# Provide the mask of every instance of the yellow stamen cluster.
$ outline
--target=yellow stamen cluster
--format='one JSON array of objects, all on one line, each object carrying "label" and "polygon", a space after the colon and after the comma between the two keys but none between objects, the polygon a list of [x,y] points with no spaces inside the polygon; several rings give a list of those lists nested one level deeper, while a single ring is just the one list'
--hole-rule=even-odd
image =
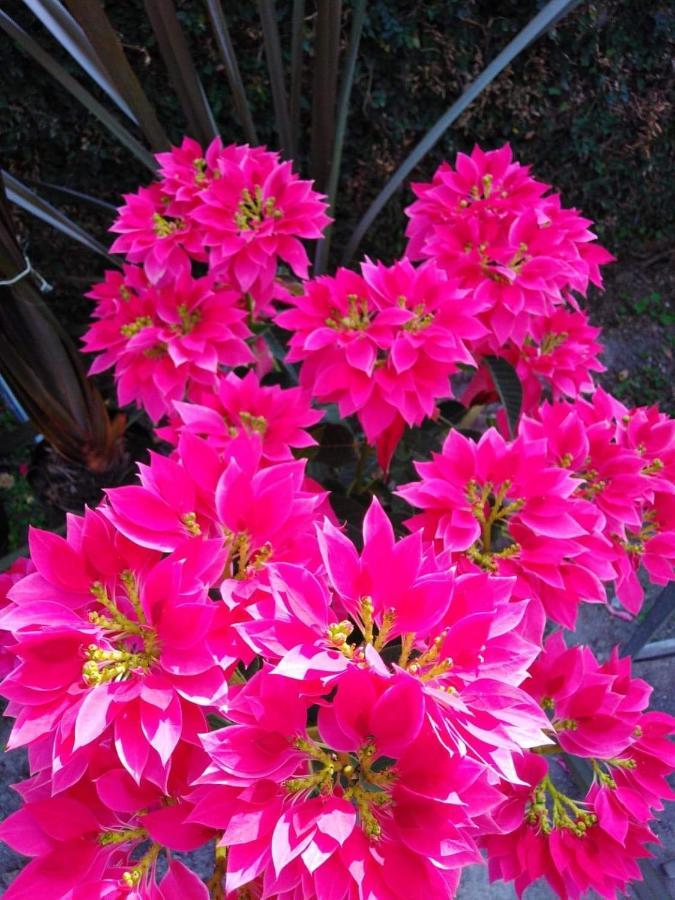
[{"label": "yellow stamen cluster", "polygon": [[124,337],[129,338],[133,337],[143,329],[147,327],[151,327],[153,325],[153,321],[151,317],[146,315],[147,316],[139,316],[134,322],[123,325],[120,329],[120,332]]},{"label": "yellow stamen cluster", "polygon": [[579,838],[583,838],[589,828],[597,824],[597,818],[594,814],[583,808],[583,804],[577,803],[558,790],[553,784],[549,775],[546,775],[540,784],[534,789],[531,801],[526,811],[526,820],[529,824],[538,828],[543,834],[548,835],[555,829],[567,830]]},{"label": "yellow stamen cluster", "polygon": [[427,312],[424,304],[417,304],[413,310],[413,317],[403,325],[403,330],[413,333],[417,333],[425,329],[431,325],[434,320],[434,312]]},{"label": "yellow stamen cluster", "polygon": [[[481,187],[474,185],[470,190],[470,195],[472,200],[490,199],[489,198],[492,192],[493,176],[491,173],[485,173],[481,179]],[[465,200],[460,201],[460,205],[464,208],[469,205],[469,201]]]},{"label": "yellow stamen cluster", "polygon": [[177,231],[182,230],[185,226],[183,220],[178,218],[171,220],[157,213],[152,216],[153,224],[153,229],[156,236],[160,239],[166,238]]},{"label": "yellow stamen cluster", "polygon": [[283,214],[281,210],[276,207],[276,201],[274,197],[263,198],[261,186],[256,185],[252,194],[248,187],[243,190],[234,218],[235,223],[240,231],[250,231],[257,227],[267,218],[280,218]]},{"label": "yellow stamen cluster", "polygon": [[471,507],[472,514],[481,526],[481,539],[467,550],[467,556],[488,572],[497,572],[497,560],[510,558],[518,554],[521,548],[517,543],[511,542],[498,550],[493,549],[495,525],[521,510],[526,501],[522,498],[509,501],[507,497],[512,485],[509,480],[505,480],[495,494],[493,484],[487,481],[481,488],[474,479],[467,484],[466,495]]},{"label": "yellow stamen cluster", "polygon": [[246,532],[235,533],[225,528],[224,535],[225,544],[229,550],[222,577],[245,580],[251,573],[260,571],[273,555],[274,550],[272,544],[268,542],[263,545],[257,550],[252,553],[250,537]]},{"label": "yellow stamen cluster", "polygon": [[[94,582],[90,592],[104,609],[104,613],[94,610],[88,612],[90,622],[109,633],[109,639],[114,645],[108,648],[92,643],[85,649],[85,661],[82,668],[82,677],[87,687],[95,687],[99,685],[122,680],[134,673],[143,674],[149,671],[159,656],[159,644],[154,630],[148,625],[139,596],[137,584],[132,572],[125,571],[121,576],[123,588],[136,617],[135,622],[122,612],[100,582]],[[128,641],[133,641],[135,645],[131,646]]]},{"label": "yellow stamen cluster", "polygon": [[446,657],[439,659],[440,652],[447,635],[447,628],[433,639],[430,646],[422,653],[406,664],[407,671],[414,675],[419,677],[421,681],[426,682],[431,681],[444,675],[452,669],[454,664],[452,658]]},{"label": "yellow stamen cluster", "polygon": [[553,724],[556,732],[573,731],[578,730],[578,722],[571,718],[556,720]]},{"label": "yellow stamen cluster", "polygon": [[199,536],[202,534],[200,525],[198,523],[196,513],[192,511],[181,515],[181,522],[191,536]]},{"label": "yellow stamen cluster", "polygon": [[256,433],[262,435],[266,433],[268,427],[268,423],[265,417],[261,416],[255,416],[245,410],[238,413],[240,421],[247,431]]},{"label": "yellow stamen cluster", "polygon": [[92,643],[85,652],[86,660],[82,669],[83,680],[90,687],[123,679],[138,669],[148,670],[155,659],[145,652],[132,652],[124,650],[105,650]]},{"label": "yellow stamen cluster", "polygon": [[375,745],[371,740],[355,753],[334,753],[311,740],[299,738],[294,741],[294,747],[307,755],[310,771],[307,775],[287,779],[284,783],[285,788],[291,795],[306,791],[312,794],[331,795],[337,783],[342,787],[344,799],[352,802],[358,813],[360,826],[368,837],[376,840],[381,834],[381,827],[373,809],[391,803],[389,789],[397,778],[388,761],[378,769],[374,768],[378,761]]},{"label": "yellow stamen cluster", "polygon": [[546,335],[540,345],[540,355],[549,355],[566,341],[569,337],[568,333],[565,332],[561,333],[550,333]]},{"label": "yellow stamen cluster", "polygon": [[196,310],[190,311],[186,304],[180,304],[177,309],[180,319],[180,324],[176,324],[172,326],[173,332],[178,335],[184,336],[190,333],[196,326],[201,321],[202,315],[200,310]]},{"label": "yellow stamen cluster", "polygon": [[664,464],[659,458],[655,458],[652,462],[645,466],[641,470],[641,474],[649,476],[655,474],[659,472],[664,468]]},{"label": "yellow stamen cluster", "polygon": [[[607,486],[608,482],[604,479],[600,479],[599,472],[595,469],[588,467],[582,471],[575,474],[582,479],[584,483],[577,488],[577,493],[589,500],[593,500],[597,494],[604,490]],[[586,465],[590,464],[590,458],[587,458]]]},{"label": "yellow stamen cluster", "polygon": [[153,843],[146,853],[137,862],[132,869],[125,871],[122,875],[120,880],[124,886],[132,888],[138,886],[148,873],[154,864],[162,848],[159,844]]},{"label": "yellow stamen cluster", "polygon": [[342,652],[348,658],[352,658],[354,650],[354,646],[346,643],[353,630],[353,625],[348,619],[338,623],[333,623],[328,626],[327,635],[328,640],[331,645]]},{"label": "yellow stamen cluster", "polygon": [[147,358],[152,359],[156,359],[160,358],[166,354],[168,349],[166,344],[162,342],[158,342],[154,346],[143,351],[143,355]]},{"label": "yellow stamen cluster", "polygon": [[[497,283],[508,285],[512,283],[510,279],[496,269],[505,267],[491,259],[487,253],[488,245],[484,242],[477,247],[480,257],[480,264],[482,269],[486,276]],[[523,267],[531,258],[528,254],[528,244],[521,243],[513,257],[505,266],[517,275]],[[465,252],[470,252],[472,245],[465,246]]]},{"label": "yellow stamen cluster", "polygon": [[340,315],[339,311],[335,309],[332,310],[332,315],[325,320],[325,324],[329,327],[337,330],[360,331],[364,330],[369,326],[371,318],[371,313],[368,308],[368,300],[365,298],[359,298],[355,293],[347,296],[348,306],[348,310],[346,315]]},{"label": "yellow stamen cluster", "polygon": [[612,768],[634,770],[637,766],[636,761],[629,757],[624,758],[611,758],[607,760],[590,759],[594,775],[603,786],[616,790],[617,784],[612,774]]},{"label": "yellow stamen cluster", "polygon": [[195,171],[195,183],[202,188],[208,181],[206,173],[207,165],[205,158],[196,158],[193,162],[193,167]]},{"label": "yellow stamen cluster", "polygon": [[654,537],[658,532],[658,526],[655,520],[654,513],[650,510],[645,513],[642,526],[639,532],[635,533],[627,530],[625,539],[617,538],[619,545],[627,552],[632,554],[641,555],[645,553],[646,547],[646,543]]}]

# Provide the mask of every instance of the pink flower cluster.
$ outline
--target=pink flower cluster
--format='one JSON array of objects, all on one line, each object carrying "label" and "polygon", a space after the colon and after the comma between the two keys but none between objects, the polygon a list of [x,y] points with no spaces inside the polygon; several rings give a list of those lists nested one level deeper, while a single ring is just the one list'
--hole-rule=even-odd
[{"label": "pink flower cluster", "polygon": [[[610,900],[641,875],[636,861],[650,854],[653,818],[674,795],[666,780],[675,767],[675,719],[647,709],[650,689],[615,650],[604,663],[548,626],[573,627],[581,602],[606,603],[610,587],[633,614],[642,603],[641,565],[656,584],[675,578],[675,423],[653,407],[629,410],[591,382],[597,364],[597,332],[573,303],[606,258],[583,220],[502,151],[460,156],[455,170],[444,164],[411,209],[410,258],[316,278],[285,298],[276,323],[291,332],[286,366],[301,362],[300,386],[284,387],[231,369],[254,361],[247,312],[269,312],[281,260],[304,280],[308,262],[298,238],[315,238],[326,221],[323,202],[272,153],[214,143],[205,153],[191,140],[160,157],[160,183],[128,197],[115,228],[129,263],[93,290],[99,317],[86,338],[98,371],[114,365],[121,399],[144,404],[172,448],[169,455],[151,453],[134,484],[108,489],[100,506],[68,517],[65,537],[33,529],[30,556],[0,577],[0,692],[14,721],[8,747],[27,749],[31,777],[16,787],[23,805],[0,825],[0,838],[30,860],[4,894],[10,900],[41,895],[68,900],[401,900],[454,897],[464,867],[488,857],[491,878],[513,881],[518,892],[543,877],[562,898],[577,900],[588,890]],[[435,417],[459,369],[473,372],[466,396],[493,391],[480,363],[495,352],[510,360],[525,384],[525,411],[514,439],[488,427],[477,440],[454,428],[409,485],[377,484],[356,537],[336,517],[321,466],[313,469],[315,399],[356,417],[386,470],[404,429]],[[177,855],[213,844],[213,874],[205,883]],[[568,790],[568,758],[582,758],[592,774],[587,791]],[[403,537],[395,528],[391,488],[417,509]],[[346,489],[352,507],[369,492]]]},{"label": "pink flower cluster", "polygon": [[450,276],[459,280],[460,286],[471,290],[481,305],[481,317],[490,329],[492,350],[497,350],[509,340],[521,344],[531,331],[533,319],[549,315],[567,302],[575,306],[574,293],[585,295],[589,282],[601,286],[599,266],[613,257],[595,242],[595,235],[589,230],[590,220],[581,217],[576,210],[563,208],[559,195],[549,194],[549,186],[532,178],[529,168],[513,161],[510,147],[506,145],[498,150],[485,152],[476,146],[470,156],[458,154],[454,170],[448,163],[441,163],[430,184],[413,184],[417,200],[406,210],[410,220],[406,233],[409,239],[407,253],[413,259],[434,259]]},{"label": "pink flower cluster", "polygon": [[386,470],[406,425],[419,426],[425,417],[436,417],[438,403],[454,396],[450,378],[461,367],[475,367],[475,375],[461,397],[467,403],[480,394],[497,399],[491,377],[483,364],[484,356],[500,355],[514,366],[524,385],[525,412],[534,411],[546,393],[554,399],[573,398],[594,388],[590,373],[604,370],[599,360],[598,329],[591,328],[574,295],[586,293],[589,282],[601,286],[599,267],[613,257],[596,243],[588,220],[561,206],[559,196],[547,194],[549,187],[531,177],[528,168],[513,162],[509,146],[486,153],[476,147],[470,157],[459,153],[455,169],[443,162],[430,184],[412,185],[418,199],[406,210],[409,216],[407,257],[391,266],[364,262],[361,277],[346,269],[305,283],[303,295],[284,298],[292,308],[277,316],[275,322],[291,332],[289,361],[302,362],[301,382],[319,402],[337,403],[343,416],[356,414],[369,442],[376,445],[381,466]]},{"label": "pink flower cluster", "polygon": [[494,429],[487,430],[477,443],[454,430],[449,433],[440,453],[415,466],[422,480],[401,486],[399,493],[422,512],[408,520],[410,529],[418,529],[464,571],[482,570],[517,577],[517,595],[538,600],[549,618],[566,627],[573,627],[580,602],[606,602],[609,585],[630,613],[638,613],[644,595],[637,574],[642,563],[655,584],[666,584],[675,577],[675,422],[652,408],[639,408],[629,413],[624,406],[599,388],[590,399],[540,405],[534,418],[523,418],[517,439],[509,442]]},{"label": "pink flower cluster", "polygon": [[[205,151],[193,140],[186,138],[180,147],[159,155],[158,181],[127,196],[111,229],[118,235],[110,250],[124,254],[127,262],[122,272],[111,270],[88,295],[96,302],[94,323],[85,336],[84,350],[99,354],[90,370],[93,374],[114,366],[120,405],[134,402],[145,408],[155,423],[195,386],[216,387],[218,370],[253,363],[256,345],[245,319],[270,314],[272,298],[287,295],[277,279],[279,264],[287,265],[298,278],[307,278],[309,260],[301,240],[319,238],[328,221],[322,196],[312,190],[311,182],[301,180],[277,153],[247,146],[223,146],[218,138]],[[208,274],[197,278],[199,269]]]},{"label": "pink flower cluster", "polygon": [[301,382],[320,402],[337,403],[342,416],[357,415],[369,442],[377,445],[379,461],[385,469],[406,425],[414,426],[435,413],[435,402],[450,395],[450,377],[461,364],[474,364],[465,342],[482,337],[487,331],[473,315],[473,299],[440,271],[433,261],[416,268],[406,259],[389,266],[364,262],[361,275],[341,268],[334,277],[322,276],[306,284],[304,295],[288,298],[293,307],[277,316],[276,323],[292,332],[288,361],[302,361]]},{"label": "pink flower cluster", "polygon": [[[461,288],[471,291],[481,321],[487,326],[488,336],[472,349],[476,358],[492,354],[505,357],[517,370],[524,387],[524,409],[529,413],[541,400],[543,385],[555,398],[574,397],[593,388],[590,373],[604,370],[597,357],[602,347],[595,341],[600,331],[589,326],[585,313],[579,309],[576,295],[585,296],[589,283],[602,286],[599,266],[614,258],[596,242],[589,221],[572,209],[563,208],[559,195],[549,193],[550,186],[531,177],[529,168],[513,161],[509,145],[486,153],[476,146],[469,156],[459,153],[454,167],[442,162],[430,183],[413,184],[417,200],[406,210],[409,217],[407,254],[413,259],[434,259]],[[466,393],[465,399],[493,386],[488,372],[480,367],[476,378]]]},{"label": "pink flower cluster", "polygon": [[564,769],[552,773],[541,755],[526,752],[516,763],[521,783],[507,787],[508,798],[494,817],[495,830],[480,841],[487,852],[491,878],[513,881],[519,893],[543,876],[559,896],[576,900],[592,890],[604,898],[624,893],[629,882],[641,878],[637,860],[651,855],[645,845],[656,840],[649,826],[655,812],[663,809],[663,799],[675,800],[675,794],[665,780],[675,767],[675,745],[669,740],[675,721],[662,713],[644,712],[651,689],[645,682],[631,677],[630,662],[614,654],[601,666],[588,648],[567,647],[559,632],[547,639],[543,653],[531,668],[527,689],[548,712],[558,745],[569,755],[584,759],[591,767],[594,778],[582,801],[570,798],[558,784],[566,779]]}]

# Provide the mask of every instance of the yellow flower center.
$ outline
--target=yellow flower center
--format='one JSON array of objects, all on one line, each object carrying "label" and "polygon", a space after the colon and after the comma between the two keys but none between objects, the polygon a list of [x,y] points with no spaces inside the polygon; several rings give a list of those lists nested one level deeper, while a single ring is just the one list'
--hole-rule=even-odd
[{"label": "yellow flower center", "polygon": [[152,219],[154,232],[157,238],[163,239],[178,231],[182,230],[185,226],[184,222],[181,218],[171,219],[167,218],[158,213],[154,213]]},{"label": "yellow flower center", "polygon": [[597,816],[584,808],[585,804],[576,802],[560,791],[554,786],[548,774],[533,791],[530,801],[526,809],[525,818],[528,824],[535,827],[545,835],[549,834],[555,829],[566,830],[578,837],[583,838],[589,828],[597,824]]},{"label": "yellow flower center", "polygon": [[297,738],[293,745],[307,756],[308,774],[288,779],[283,784],[289,794],[305,792],[310,796],[327,796],[332,794],[336,786],[340,786],[344,799],[350,801],[357,810],[360,826],[368,837],[375,840],[381,836],[381,827],[374,810],[391,802],[390,789],[397,777],[392,768],[394,761],[386,757],[378,757],[374,743],[370,741],[354,753],[336,753],[310,739]]},{"label": "yellow flower center", "polygon": [[92,585],[91,592],[104,611],[93,610],[89,612],[89,621],[106,632],[107,644],[112,646],[102,647],[92,642],[85,650],[85,661],[82,668],[82,677],[88,687],[125,680],[133,674],[146,674],[159,657],[159,643],[156,633],[148,624],[140,599],[136,579],[131,571],[124,571],[121,576],[123,590],[134,617],[132,618],[120,609],[118,603],[110,597],[105,587],[98,581]]},{"label": "yellow flower center", "polygon": [[371,319],[371,313],[368,308],[368,300],[365,298],[361,298],[354,294],[347,296],[348,306],[347,315],[341,315],[339,310],[335,309],[331,310],[331,316],[324,321],[326,325],[338,331],[363,331],[369,327]]},{"label": "yellow flower center", "polygon": [[549,355],[560,346],[565,343],[569,336],[568,333],[563,332],[558,334],[554,333],[550,333],[546,335],[540,345],[540,355]]},{"label": "yellow flower center", "polygon": [[276,201],[274,197],[263,198],[261,186],[256,185],[252,194],[248,188],[243,189],[234,219],[235,223],[241,232],[257,229],[266,219],[272,218],[277,219],[283,215],[282,211],[276,207]]},{"label": "yellow flower center", "polygon": [[503,526],[510,516],[519,511],[525,504],[525,498],[507,500],[512,486],[508,479],[495,491],[492,482],[487,482],[481,487],[474,479],[467,484],[466,494],[471,506],[471,512],[481,527],[481,536],[466,552],[468,557],[486,571],[493,573],[498,569],[498,560],[510,558],[517,555],[521,549],[520,545],[512,540]]},{"label": "yellow flower center", "polygon": [[234,578],[238,580],[243,580],[253,573],[260,571],[273,555],[273,546],[268,542],[253,552],[251,546],[250,536],[245,532],[235,532],[225,529],[224,533],[225,545],[228,549],[228,554],[223,573],[223,578]]},{"label": "yellow flower center", "polygon": [[180,319],[180,324],[174,324],[172,327],[173,332],[180,336],[184,336],[190,333],[201,320],[202,316],[200,309],[190,311],[186,304],[180,304],[177,309]]},{"label": "yellow flower center", "polygon": [[268,427],[268,423],[265,417],[261,416],[255,416],[245,410],[238,413],[240,421],[247,431],[256,433],[262,435],[266,433]]},{"label": "yellow flower center", "polygon": [[151,317],[146,315],[137,317],[137,319],[130,323],[121,326],[120,332],[124,337],[129,338],[133,337],[143,329],[147,327],[151,327],[153,325],[153,321]]}]

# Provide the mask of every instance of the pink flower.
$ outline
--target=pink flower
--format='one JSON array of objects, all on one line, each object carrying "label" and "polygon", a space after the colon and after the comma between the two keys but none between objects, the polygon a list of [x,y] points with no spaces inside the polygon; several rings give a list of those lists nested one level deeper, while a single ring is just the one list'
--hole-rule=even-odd
[{"label": "pink flower", "polygon": [[530,668],[531,678],[523,687],[550,712],[557,740],[564,750],[578,756],[610,759],[622,753],[632,743],[635,730],[647,705],[651,689],[643,680],[630,678],[630,659],[619,659],[616,651],[607,663],[600,666],[588,647],[567,647],[561,633],[557,631],[546,640],[543,653]]},{"label": "pink flower", "polygon": [[[35,567],[29,557],[20,557],[11,564],[8,569],[0,573],[0,612],[12,604],[8,596],[10,589],[27,575],[35,571]],[[9,631],[0,630],[0,680],[14,667],[14,657],[11,649],[14,642],[13,637]]]},{"label": "pink flower", "polygon": [[307,709],[313,700],[299,695],[296,684],[264,670],[253,678],[227,708],[233,725],[202,738],[212,763],[195,795],[196,807],[191,820],[224,829],[223,843],[230,846],[226,888],[231,891],[262,873],[265,896],[296,888],[303,896],[326,896],[331,883],[331,896],[349,898],[366,893],[386,899],[420,895],[420,888],[433,890],[432,896],[447,896],[456,885],[456,867],[478,859],[472,835],[475,830],[473,819],[491,808],[500,796],[486,781],[477,763],[449,754],[424,719],[424,700],[419,686],[406,675],[383,678],[371,670],[353,667],[339,681],[333,701],[320,707],[317,736],[307,734]]},{"label": "pink flower", "polygon": [[174,426],[158,430],[159,435],[175,444],[181,431],[187,431],[205,438],[220,451],[225,451],[240,432],[256,434],[260,436],[264,458],[274,462],[292,459],[291,448],[302,448],[314,445],[315,441],[306,430],[322,418],[323,413],[311,408],[307,394],[299,388],[282,389],[276,385],[263,386],[252,371],[242,378],[231,372],[218,378],[216,391],[196,386],[190,391],[189,402],[178,402],[174,404],[177,415]]},{"label": "pink flower", "polygon": [[406,232],[409,239],[408,254],[417,259],[423,252],[427,238],[436,226],[452,223],[456,217],[470,215],[483,210],[522,213],[538,205],[550,186],[530,177],[530,167],[513,161],[511,147],[507,144],[499,149],[486,152],[475,146],[470,156],[458,153],[454,170],[448,162],[441,163],[433,177],[431,184],[414,183],[410,186],[418,199],[406,210],[410,220]]},{"label": "pink flower", "polygon": [[[580,393],[592,393],[595,387],[590,373],[604,371],[604,367],[597,358],[603,347],[595,341],[601,329],[591,327],[584,311],[557,308],[551,315],[532,317],[531,330],[520,345],[510,342],[498,353],[513,365],[523,386],[523,412],[534,416],[544,394],[550,394],[554,400],[577,397]],[[461,398],[466,405],[481,392],[488,390],[495,401],[497,397],[490,375],[480,370]],[[479,347],[471,347],[478,360],[481,354]],[[492,352],[486,340],[486,354]]]},{"label": "pink flower", "polygon": [[199,143],[191,138],[185,137],[179,147],[172,147],[169,151],[156,154],[159,167],[158,175],[164,193],[173,200],[188,205],[190,209],[199,204],[198,194],[214,179],[218,166],[218,162],[224,148],[220,138],[215,138],[204,151]]},{"label": "pink flower", "polygon": [[662,808],[662,800],[675,797],[666,780],[675,766],[675,745],[668,739],[675,731],[675,718],[645,711],[650,689],[643,681],[631,677],[630,661],[614,654],[601,666],[587,647],[567,647],[560,633],[554,633],[546,642],[543,654],[531,668],[532,679],[525,685],[548,712],[558,746],[566,752],[588,759],[594,776],[583,802],[565,795],[543,757],[527,753],[515,763],[521,783],[503,784],[504,802],[492,816],[493,826],[480,842],[487,849],[491,879],[513,880],[518,891],[544,876],[560,897],[579,898],[589,888],[610,899],[640,875],[636,860],[650,855],[644,845],[657,839],[649,829],[654,811]]},{"label": "pink flower", "polygon": [[436,412],[436,401],[451,395],[449,379],[460,363],[474,363],[465,342],[482,336],[485,332],[472,313],[471,301],[431,263],[415,268],[404,259],[390,267],[367,262],[362,265],[362,276],[341,268],[334,278],[322,277],[308,283],[302,296],[289,298],[294,307],[278,315],[277,323],[292,331],[288,361],[302,361],[301,382],[321,402],[337,402],[342,416],[357,414],[369,442],[377,444],[381,464],[386,468],[405,425],[417,425]]},{"label": "pink flower", "polygon": [[[270,596],[257,596],[249,609],[252,620],[237,627],[253,649],[280,658],[274,672],[307,684],[318,678],[329,687],[340,682],[353,667],[368,666],[388,678],[386,659],[394,674],[404,671],[422,685],[428,717],[448,748],[452,748],[509,778],[514,772],[509,756],[524,746],[535,746],[548,742],[541,730],[547,720],[518,686],[526,676],[526,669],[537,653],[543,625],[542,616],[527,616],[527,602],[510,604],[511,582],[499,579],[494,586],[479,574],[458,579],[456,602],[454,577],[423,550],[418,532],[395,543],[391,524],[375,499],[364,519],[364,548],[360,557],[349,540],[327,522],[319,536],[323,559],[335,595],[331,617],[326,589],[308,576],[281,566],[270,580]],[[481,586],[486,590],[485,600],[472,609],[467,596]]]},{"label": "pink flower", "polygon": [[203,234],[194,221],[186,217],[189,207],[172,201],[164,192],[161,184],[154,184],[149,187],[143,187],[135,194],[124,195],[125,205],[119,208],[119,216],[109,230],[120,235],[111,246],[111,253],[124,253],[129,263],[141,263],[151,284],[159,284],[189,272],[192,258],[204,262],[208,259],[203,244]]},{"label": "pink flower", "polygon": [[562,207],[558,195],[543,196],[548,187],[530,178],[527,170],[511,162],[510,148],[485,154],[477,147],[470,157],[459,155],[456,172],[443,163],[431,184],[413,186],[419,200],[407,209],[411,221],[406,232],[411,239],[407,254],[414,259],[433,258],[451,277],[459,280],[459,287],[472,290],[475,302],[484,310],[483,319],[494,336],[492,349],[496,350],[510,338],[520,344],[528,333],[532,317],[552,314],[554,308],[570,299],[572,291],[585,295],[589,281],[600,286],[599,265],[613,259],[608,252],[595,243],[595,235],[589,229],[590,221]]},{"label": "pink flower", "polygon": [[63,767],[78,749],[100,740],[107,728],[112,727],[117,755],[137,783],[148,766],[160,764],[166,771],[178,741],[192,738],[204,722],[200,706],[217,705],[226,690],[226,674],[238,661],[230,657],[221,632],[219,610],[185,563],[169,558],[139,573],[126,569],[107,584],[91,582],[87,604],[73,607],[67,592],[63,601],[43,599],[41,593],[23,589],[20,602],[2,613],[2,624],[13,633],[17,663],[2,685],[2,694],[11,701],[7,712],[16,718],[9,744],[13,747],[32,743],[47,731],[54,731],[54,757]]},{"label": "pink flower", "polygon": [[[136,784],[125,771],[115,766],[115,755],[109,746],[102,746],[87,778],[65,791],[53,795],[48,777],[43,773],[16,787],[25,804],[2,823],[0,837],[16,851],[33,858],[7,889],[5,896],[13,900],[34,895],[71,897],[75,900],[89,898],[153,897],[174,900],[181,898],[207,899],[203,884],[179,862],[171,859],[171,850],[192,850],[207,842],[214,833],[209,828],[185,821],[193,808],[184,798],[189,781],[196,777],[205,763],[200,748],[183,745],[176,755],[176,763],[165,791],[148,780]],[[157,861],[165,853],[169,860],[169,871],[158,890],[155,884]],[[184,892],[176,892],[179,884]]]},{"label": "pink flower", "polygon": [[189,552],[187,548],[206,543],[223,548],[217,559],[222,577],[253,578],[263,569],[268,560],[309,563],[317,559],[314,525],[322,514],[320,510],[326,495],[305,481],[305,461],[295,460],[263,465],[261,442],[257,434],[242,433],[229,445],[226,463],[210,444],[186,431],[180,439],[177,459],[151,454],[151,466],[139,465],[141,484],[107,490],[109,506],[106,513],[122,533],[139,545],[166,552]]},{"label": "pink flower", "polygon": [[[627,528],[623,537],[619,536],[616,542],[619,552],[616,564],[617,576],[617,595],[627,608],[636,612],[641,606],[644,592],[636,573],[642,564],[654,584],[666,584],[675,578],[675,499],[673,487],[675,483],[675,421],[653,407],[642,407],[631,411],[612,408],[610,421],[616,426],[616,440],[621,447],[635,452],[642,461],[641,474],[647,483],[647,490],[639,505],[639,523]],[[611,397],[602,403],[606,407]]]},{"label": "pink flower", "polygon": [[533,596],[541,602],[550,617],[566,625],[573,624],[580,599],[601,602],[606,598],[600,578],[612,577],[612,545],[596,534],[600,515],[590,502],[575,496],[579,481],[549,458],[546,441],[519,437],[509,444],[493,429],[489,429],[477,444],[454,430],[449,433],[440,454],[433,454],[431,462],[415,463],[422,480],[402,486],[398,492],[409,502],[424,511],[408,520],[409,529],[421,528],[426,539],[449,551],[463,570],[483,569],[489,573],[518,576],[517,596]]},{"label": "pink flower", "polygon": [[[194,280],[186,270],[161,287],[141,286],[136,270],[127,266],[127,277],[120,286],[112,277],[105,285],[104,299],[100,301],[95,314],[99,319],[85,335],[85,349],[89,352],[103,351],[90,370],[96,373],[114,365],[120,405],[136,402],[145,408],[154,420],[171,411],[173,401],[182,399],[189,385],[197,383],[215,387],[219,365],[234,366],[251,362],[253,357],[245,342],[250,334],[244,322],[245,313],[239,304],[240,294],[222,288],[209,277]],[[110,287],[118,290],[121,301],[111,304],[108,295]]]},{"label": "pink flower", "polygon": [[627,526],[640,526],[638,503],[650,486],[642,474],[643,462],[637,453],[618,446],[614,440],[611,425],[591,413],[592,405],[580,399],[573,403],[544,404],[537,410],[536,419],[524,419],[521,424],[521,432],[529,441],[545,439],[551,462],[567,469],[580,480],[578,495],[592,502],[606,516],[606,531],[622,534]]},{"label": "pink flower", "polygon": [[[601,533],[613,543],[614,557],[612,561],[614,572],[607,580],[616,581],[617,596],[630,612],[639,612],[643,597],[643,590],[636,575],[642,562],[655,583],[667,583],[675,573],[675,551],[673,545],[675,526],[675,496],[672,490],[671,473],[659,457],[647,451],[645,442],[639,441],[633,446],[623,435],[624,423],[632,420],[613,399],[599,388],[589,400],[578,398],[573,404],[561,403],[541,406],[532,419],[524,419],[521,424],[522,434],[532,439],[546,438],[551,460],[567,468],[581,480],[577,494],[593,503],[602,514]],[[654,439],[663,451],[664,438],[673,432],[666,419],[660,436],[657,428]],[[664,455],[669,469],[674,469],[666,451]]]},{"label": "pink flower", "polygon": [[190,212],[190,220],[198,225],[203,236],[203,242],[209,249],[210,270],[227,270],[243,292],[249,291],[256,281],[269,284],[276,275],[278,262],[285,262],[299,278],[306,278],[309,261],[300,239],[318,239],[329,221],[323,196],[313,191],[311,182],[301,180],[293,173],[291,162],[281,162],[279,154],[257,147],[230,145],[217,154],[210,182],[199,194],[199,202]]},{"label": "pink flower", "polygon": [[506,801],[492,817],[500,832],[485,834],[480,843],[487,850],[490,880],[512,881],[519,895],[531,884],[544,877],[559,897],[580,900],[590,890],[609,900],[625,890],[629,882],[642,879],[637,860],[651,855],[644,845],[657,839],[648,827],[634,820],[630,822],[620,840],[613,836],[614,827],[606,828],[607,819],[597,814],[598,796],[593,787],[585,802],[574,801],[557,788],[548,773],[546,761],[532,754],[526,754],[515,763],[523,783],[505,786]]}]

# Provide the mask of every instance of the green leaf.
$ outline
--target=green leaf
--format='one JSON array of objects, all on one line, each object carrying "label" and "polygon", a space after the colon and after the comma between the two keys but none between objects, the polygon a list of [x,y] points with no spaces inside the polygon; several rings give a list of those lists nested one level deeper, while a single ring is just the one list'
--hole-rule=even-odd
[{"label": "green leaf", "polygon": [[551,28],[565,15],[578,4],[581,0],[551,0],[547,4],[467,88],[462,95],[435,124],[415,147],[384,186],[357,225],[346,247],[343,258],[343,264],[348,265],[363,237],[389,200],[413,170],[441,138],[448,129],[491,82],[526,48],[539,37]]},{"label": "green leaf", "polygon": [[523,394],[521,382],[513,366],[501,357],[487,356],[483,359],[491,374],[494,384],[507,415],[510,435],[513,440],[517,432],[519,418],[521,413]]}]

